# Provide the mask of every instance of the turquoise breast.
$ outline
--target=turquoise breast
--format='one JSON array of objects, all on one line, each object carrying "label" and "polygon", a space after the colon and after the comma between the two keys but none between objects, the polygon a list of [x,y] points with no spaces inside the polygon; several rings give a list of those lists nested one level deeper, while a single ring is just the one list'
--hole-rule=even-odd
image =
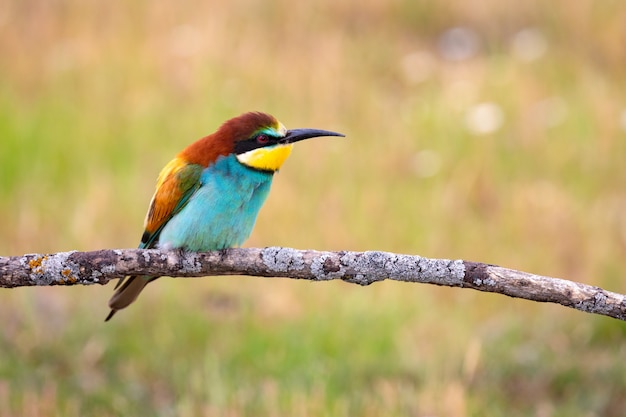
[{"label": "turquoise breast", "polygon": [[233,154],[219,159],[201,173],[201,187],[191,196],[186,206],[165,225],[159,236],[159,248],[181,248],[192,251],[201,252],[239,246],[248,238],[254,226],[258,213],[270,190],[273,174],[254,170],[239,163]]}]

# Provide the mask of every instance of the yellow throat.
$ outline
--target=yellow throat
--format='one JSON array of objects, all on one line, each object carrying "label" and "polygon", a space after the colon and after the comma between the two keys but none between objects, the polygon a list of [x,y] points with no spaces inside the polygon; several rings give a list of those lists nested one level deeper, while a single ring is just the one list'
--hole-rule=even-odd
[{"label": "yellow throat", "polygon": [[285,144],[259,148],[237,155],[238,161],[243,164],[252,168],[265,171],[277,171],[282,165],[290,154],[292,149],[293,144]]}]

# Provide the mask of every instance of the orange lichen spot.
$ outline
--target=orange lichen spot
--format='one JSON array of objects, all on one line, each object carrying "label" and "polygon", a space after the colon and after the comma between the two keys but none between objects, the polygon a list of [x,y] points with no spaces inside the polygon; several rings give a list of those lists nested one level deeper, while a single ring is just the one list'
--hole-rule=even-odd
[{"label": "orange lichen spot", "polygon": [[42,258],[38,257],[39,258],[35,258],[29,261],[29,267],[32,269],[36,268],[41,266],[42,260]]},{"label": "orange lichen spot", "polygon": [[61,271],[61,274],[67,279],[61,279],[60,282],[64,284],[70,283],[72,284],[76,282],[77,280],[76,278],[71,275],[71,270],[67,268]]},{"label": "orange lichen spot", "polygon": [[47,260],[49,258],[46,256],[42,257],[37,257],[29,261],[29,266],[32,271],[36,273],[43,273],[43,271],[42,267],[43,261]]}]

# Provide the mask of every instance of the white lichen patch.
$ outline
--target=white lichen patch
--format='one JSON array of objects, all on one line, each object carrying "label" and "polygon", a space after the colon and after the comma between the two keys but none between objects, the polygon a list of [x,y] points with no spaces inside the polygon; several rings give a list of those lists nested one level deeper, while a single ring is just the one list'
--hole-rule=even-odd
[{"label": "white lichen patch", "polygon": [[107,274],[114,274],[116,271],[116,266],[114,265],[106,265],[101,268],[102,273]]},{"label": "white lichen patch", "polygon": [[388,272],[389,276],[396,280],[403,281],[414,281],[420,272],[419,263],[422,258],[418,256],[402,255],[394,255],[386,265],[386,269]]},{"label": "white lichen patch", "polygon": [[453,282],[463,279],[465,272],[465,266],[461,260],[433,259],[425,258],[415,255],[404,255],[386,252],[370,251],[362,254],[347,254],[342,257],[342,264],[350,265],[358,272],[353,280],[359,283],[370,283],[386,279],[390,279],[407,282],[431,282],[435,281],[444,283]]},{"label": "white lichen patch", "polygon": [[[116,273],[116,266],[114,265],[106,265],[101,268],[101,274],[100,271],[95,271],[92,275],[92,278],[94,282],[99,282],[99,280],[100,276],[104,275],[105,276],[110,276]],[[99,274],[100,275],[96,275],[96,272]]]},{"label": "white lichen patch", "polygon": [[202,264],[198,259],[198,255],[195,253],[187,253],[182,256],[182,272],[199,273],[202,268]]},{"label": "white lichen patch", "polygon": [[595,294],[594,299],[597,307],[598,306],[603,306],[606,304],[607,300],[607,295],[601,292],[599,292]]},{"label": "white lichen patch", "polygon": [[354,252],[346,252],[341,256],[340,261],[343,266],[352,266],[356,261],[356,253]]},{"label": "white lichen patch", "polygon": [[329,259],[332,263],[332,257],[327,254],[323,254],[314,258],[311,265],[311,271],[314,276],[317,280],[330,280],[340,278],[344,276],[345,272],[343,266],[334,264],[334,262],[332,266],[329,270],[326,264]]},{"label": "white lichen patch", "polygon": [[356,275],[353,281],[363,285],[386,279],[391,276],[387,268],[387,267],[393,263],[393,258],[395,255],[387,252],[375,251],[367,251],[354,258],[354,267],[358,273]]},{"label": "white lichen patch", "polygon": [[91,280],[95,283],[99,283],[100,281],[100,276],[101,278],[104,274],[102,272],[98,271],[93,271],[91,275]]},{"label": "white lichen patch", "polygon": [[279,272],[285,272],[289,270],[302,270],[304,267],[304,261],[302,253],[296,250],[290,248],[274,247],[266,247],[261,252],[261,256],[265,266],[272,271]]},{"label": "white lichen patch", "polygon": [[366,251],[363,255],[362,260],[366,261],[368,265],[372,268],[379,269],[386,269],[387,264],[393,260],[396,255],[387,252],[375,251]]},{"label": "white lichen patch", "polygon": [[465,276],[466,270],[464,262],[461,260],[452,260],[454,261],[450,261],[447,267],[452,277],[456,280],[462,280]]},{"label": "white lichen patch", "polygon": [[69,256],[77,251],[68,251],[44,256],[40,258],[40,266],[32,269],[33,261],[30,262],[31,268],[33,275],[33,280],[35,280],[37,285],[50,285],[53,283],[58,283],[63,284],[76,282],[80,273],[78,265],[76,263],[68,261]]},{"label": "white lichen patch", "polygon": [[421,258],[419,262],[420,274],[420,281],[427,282],[431,282],[435,281],[442,284],[453,285],[458,284],[458,281],[463,279],[465,275],[465,267],[462,261],[458,260],[453,261],[446,259],[439,259]]}]

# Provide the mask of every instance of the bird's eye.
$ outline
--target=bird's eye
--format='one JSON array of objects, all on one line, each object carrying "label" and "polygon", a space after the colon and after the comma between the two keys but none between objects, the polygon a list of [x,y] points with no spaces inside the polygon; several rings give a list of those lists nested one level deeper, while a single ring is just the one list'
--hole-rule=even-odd
[{"label": "bird's eye", "polygon": [[261,144],[265,144],[269,142],[269,138],[267,135],[263,134],[259,134],[256,138],[257,143]]}]

